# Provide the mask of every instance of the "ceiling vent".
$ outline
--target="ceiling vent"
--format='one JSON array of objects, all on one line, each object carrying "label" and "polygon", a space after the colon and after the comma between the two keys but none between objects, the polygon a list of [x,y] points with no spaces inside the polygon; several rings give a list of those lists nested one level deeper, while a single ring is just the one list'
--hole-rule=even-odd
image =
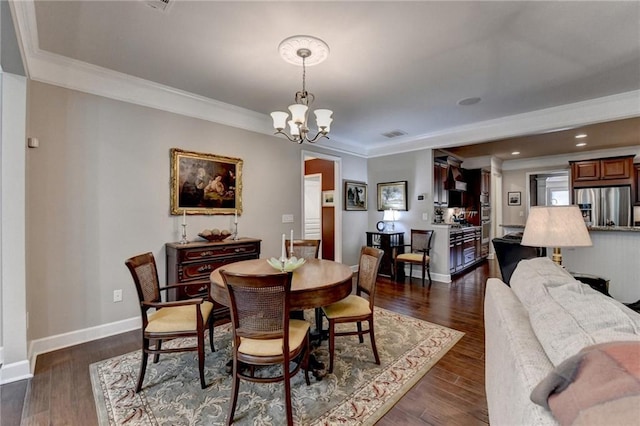
[{"label": "ceiling vent", "polygon": [[407,132],[400,130],[394,130],[392,131],[381,134],[384,136],[388,138],[393,138],[409,134]]},{"label": "ceiling vent", "polygon": [[176,0],[145,0],[145,3],[149,6],[162,12],[167,13],[170,7],[175,1]]}]

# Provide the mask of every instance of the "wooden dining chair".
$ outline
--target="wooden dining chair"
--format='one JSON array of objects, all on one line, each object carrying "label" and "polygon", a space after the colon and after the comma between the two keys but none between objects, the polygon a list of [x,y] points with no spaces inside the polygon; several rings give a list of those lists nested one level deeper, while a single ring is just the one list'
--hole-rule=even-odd
[{"label": "wooden dining chair", "polygon": [[291,257],[292,255],[298,258],[306,258],[304,259],[318,258],[320,245],[321,240],[315,239],[306,239],[296,240],[294,239],[292,244],[293,248],[293,253],[290,252],[291,244],[291,240],[285,240],[286,253],[287,257]]},{"label": "wooden dining chair", "polygon": [[[206,386],[204,376],[204,363],[205,359],[204,340],[205,325],[208,326],[211,351],[214,352],[213,333],[213,302],[202,297],[194,298],[185,300],[162,302],[161,292],[166,292],[172,289],[182,288],[191,284],[184,283],[160,287],[154,255],[150,252],[129,258],[125,263],[131,274],[138,294],[142,319],[142,357],[136,393],[141,390],[146,369],[149,354],[154,354],[154,363],[158,362],[160,354],[187,351],[197,351],[200,382],[203,390]],[[162,341],[182,337],[196,337],[197,342],[196,346],[162,349]],[[198,282],[193,284],[199,288],[208,283]],[[155,341],[155,348],[150,347],[151,341]]]},{"label": "wooden dining chair", "polygon": [[[349,336],[358,335],[360,343],[363,343],[363,334],[369,333],[376,364],[380,364],[380,361],[375,341],[374,326],[374,300],[377,277],[384,251],[376,248],[364,246],[361,250],[357,278],[356,294],[352,294],[337,302],[322,308],[329,323],[329,346],[330,358],[329,373],[333,373],[335,346],[335,336]],[[357,331],[350,331],[336,332],[336,325],[342,323],[353,323],[357,323]],[[362,330],[362,321],[368,321],[368,329]]]},{"label": "wooden dining chair", "polygon": [[[229,295],[233,334],[233,382],[227,424],[233,422],[238,397],[240,380],[262,383],[284,381],[287,425],[292,425],[291,385],[290,380],[302,367],[304,371],[306,384],[310,385],[308,370],[309,344],[309,322],[290,318],[289,294],[291,287],[292,273],[283,273],[260,275],[239,274],[221,270],[220,273],[225,283]],[[281,375],[270,377],[254,377],[254,366],[265,366],[280,364],[283,371]],[[240,368],[240,363],[249,368],[246,375],[246,368]],[[295,364],[293,370],[289,369],[292,360]]]},{"label": "wooden dining chair", "polygon": [[[393,255],[393,263],[392,272],[395,278],[397,274],[399,263],[403,268],[405,263],[409,263],[410,267],[410,272],[409,276],[411,279],[412,273],[412,267],[414,264],[420,266],[422,270],[422,284],[424,287],[425,281],[425,271],[429,280],[429,287],[432,283],[430,272],[430,251],[434,230],[423,230],[411,229],[411,243],[408,245],[394,247],[392,251]],[[399,248],[409,248],[409,252],[401,253]]]}]

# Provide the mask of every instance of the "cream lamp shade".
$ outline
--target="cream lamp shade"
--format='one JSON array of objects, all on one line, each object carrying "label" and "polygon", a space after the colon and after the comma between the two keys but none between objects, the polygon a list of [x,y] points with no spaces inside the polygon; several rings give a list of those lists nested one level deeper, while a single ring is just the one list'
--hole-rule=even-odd
[{"label": "cream lamp shade", "polygon": [[387,222],[391,222],[390,229],[387,230],[394,231],[395,229],[395,225],[394,223],[398,216],[397,211],[392,209],[389,209],[384,211],[383,216],[383,221]]},{"label": "cream lamp shade", "polygon": [[525,246],[546,247],[551,247],[554,249],[553,256],[553,261],[560,265],[562,262],[561,247],[581,247],[592,246],[592,242],[588,231],[581,213],[577,205],[571,205],[569,206],[537,206],[531,207],[525,227],[521,244]]}]

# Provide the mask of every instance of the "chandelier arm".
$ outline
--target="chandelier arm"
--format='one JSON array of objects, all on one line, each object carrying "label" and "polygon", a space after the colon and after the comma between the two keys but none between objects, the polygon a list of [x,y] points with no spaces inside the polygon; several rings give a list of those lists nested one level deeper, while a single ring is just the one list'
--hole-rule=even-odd
[{"label": "chandelier arm", "polygon": [[[298,138],[294,138],[290,137],[287,133],[282,130],[278,130],[273,134],[275,135],[280,134],[285,136],[288,140],[292,142],[295,142],[302,143],[298,141]],[[302,140],[301,138],[300,140]]]},{"label": "chandelier arm", "polygon": [[305,137],[306,140],[311,143],[315,143],[318,139],[326,138],[329,139],[329,137],[327,135],[327,133],[320,131],[311,139],[310,139],[307,137]]}]

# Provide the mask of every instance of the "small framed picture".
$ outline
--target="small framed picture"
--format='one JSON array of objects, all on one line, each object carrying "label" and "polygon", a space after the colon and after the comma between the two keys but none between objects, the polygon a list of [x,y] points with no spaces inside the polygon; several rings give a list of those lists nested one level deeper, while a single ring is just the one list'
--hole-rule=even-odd
[{"label": "small framed picture", "polygon": [[508,202],[508,206],[520,206],[521,204],[521,192],[508,192],[507,198]]},{"label": "small framed picture", "polygon": [[377,207],[378,211],[382,211],[392,209],[402,211],[407,211],[407,181],[399,181],[395,182],[377,183]]},{"label": "small framed picture", "polygon": [[354,210],[367,211],[367,184],[363,182],[351,181],[344,180],[344,210]]},{"label": "small framed picture", "polygon": [[333,207],[335,206],[334,197],[334,192],[333,190],[330,190],[326,191],[322,191],[322,207]]}]

